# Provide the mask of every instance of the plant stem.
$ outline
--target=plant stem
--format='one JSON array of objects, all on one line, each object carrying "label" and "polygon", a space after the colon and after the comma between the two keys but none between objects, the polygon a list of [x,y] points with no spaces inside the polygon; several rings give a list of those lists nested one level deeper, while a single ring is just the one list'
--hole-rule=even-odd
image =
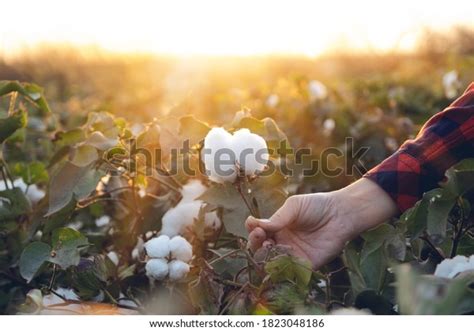
[{"label": "plant stem", "polygon": [[54,285],[55,280],[56,276],[57,266],[56,264],[53,264],[53,268],[52,275],[48,289],[50,291],[51,291]]},{"label": "plant stem", "polygon": [[462,198],[459,198],[460,212],[461,213],[460,218],[456,223],[455,229],[455,233],[453,233],[453,242],[450,255],[450,259],[456,256],[458,246],[461,239],[463,235],[463,230],[464,222],[466,218],[464,214],[463,202]]},{"label": "plant stem", "polygon": [[[177,188],[170,184],[158,178],[151,176],[150,176],[146,178],[148,178],[157,182],[163,185],[179,194],[181,193],[178,188]],[[139,174],[144,175],[142,172],[139,172]]]},{"label": "plant stem", "polygon": [[434,245],[426,234],[420,237],[431,249],[435,255],[442,260],[446,259],[445,258],[438,250],[435,245]]},{"label": "plant stem", "polygon": [[11,95],[10,102],[9,106],[8,115],[11,115],[14,111],[16,105],[16,101],[18,94],[18,92],[12,92]]},{"label": "plant stem", "polygon": [[245,289],[249,284],[249,282],[246,282],[229,300],[225,306],[222,309],[219,314],[219,315],[223,315],[231,305],[237,298]]},{"label": "plant stem", "polygon": [[258,218],[257,213],[256,214],[252,207],[247,200],[243,192],[241,187],[240,182],[239,182],[235,184],[235,186],[242,199],[247,207],[251,215]]},{"label": "plant stem", "polygon": [[222,255],[211,261],[209,261],[209,265],[211,265],[217,262],[241,251],[241,249],[236,249]]}]

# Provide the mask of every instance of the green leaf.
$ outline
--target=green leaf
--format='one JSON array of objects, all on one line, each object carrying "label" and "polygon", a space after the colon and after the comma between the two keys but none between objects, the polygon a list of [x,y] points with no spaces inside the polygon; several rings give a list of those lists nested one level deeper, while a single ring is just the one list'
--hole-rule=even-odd
[{"label": "green leaf", "polygon": [[199,199],[212,205],[217,207],[221,207],[224,209],[223,214],[223,220],[224,226],[227,231],[237,236],[245,238],[249,235],[248,234],[245,228],[245,221],[250,214],[248,209],[234,185],[230,183],[226,183],[222,184],[214,184],[209,187]]},{"label": "green leaf", "polygon": [[386,242],[386,246],[390,257],[394,257],[396,260],[400,261],[404,261],[406,256],[407,248],[405,237],[404,233],[401,233],[394,235],[389,239]]},{"label": "green leaf", "polygon": [[400,216],[400,220],[407,224],[407,232],[410,237],[414,239],[421,235],[426,228],[427,223],[427,219],[428,209],[429,204],[428,200],[422,199],[416,203],[413,207],[407,210]]},{"label": "green leaf", "polygon": [[446,175],[447,181],[441,185],[449,191],[454,195],[461,196],[470,191],[474,188],[474,159],[465,159],[460,162],[447,170]]},{"label": "green leaf", "polygon": [[54,230],[52,234],[52,251],[51,258],[48,260],[53,263],[58,264],[61,268],[65,269],[70,266],[77,265],[80,260],[79,248],[81,248],[88,245],[88,241],[86,237],[79,232],[71,228],[60,228]]},{"label": "green leaf", "polygon": [[47,182],[49,178],[48,173],[45,166],[42,162],[36,161],[28,164],[22,163],[17,163],[12,167],[12,171],[15,176],[20,176],[26,184],[35,184],[45,182]]},{"label": "green leaf", "polygon": [[2,223],[11,220],[16,220],[16,218],[22,215],[29,213],[31,210],[31,206],[29,201],[21,189],[17,187],[8,190],[0,191],[0,197],[3,203],[0,207],[0,223]]},{"label": "green leaf", "polygon": [[20,257],[19,265],[20,271],[21,276],[27,280],[27,282],[30,282],[41,267],[50,257],[51,249],[49,245],[45,243],[41,242],[32,242],[24,249]]},{"label": "green leaf", "polygon": [[456,197],[454,196],[448,191],[441,189],[435,189],[428,192],[424,195],[423,199],[428,200],[429,205],[427,215],[427,231],[428,233],[436,243],[441,242],[446,235],[447,224],[449,215],[456,202]]},{"label": "green leaf", "polygon": [[87,167],[78,167],[70,162],[65,162],[56,173],[53,174],[50,182],[49,191],[49,208],[46,217],[62,209],[70,202],[74,195],[74,191],[79,184],[81,180],[90,169]]},{"label": "green leaf", "polygon": [[449,215],[456,202],[456,198],[449,189],[442,188],[438,188],[427,192],[423,195],[422,199],[415,204],[415,206],[406,211],[399,219],[407,223],[407,231],[411,238],[415,238],[422,234],[426,230],[433,240],[438,242],[444,238],[446,234],[446,228]]},{"label": "green leaf", "polygon": [[268,218],[274,214],[284,203],[289,195],[284,190],[287,180],[280,172],[276,172],[271,175],[259,177],[248,187],[252,190],[252,195],[256,200],[260,214],[260,217],[264,218]]},{"label": "green leaf", "polygon": [[17,130],[26,126],[27,122],[27,113],[23,110],[19,110],[6,118],[0,119],[0,143],[2,143],[8,138],[14,134]]},{"label": "green leaf", "polygon": [[203,269],[200,273],[199,277],[189,286],[189,295],[190,299],[194,306],[199,308],[201,314],[218,314],[221,306],[224,295],[224,286],[218,282],[214,280],[213,275],[209,274]]},{"label": "green leaf", "polygon": [[99,131],[95,131],[89,136],[85,142],[86,145],[89,145],[94,147],[100,150],[107,150],[114,147],[118,144],[118,138],[116,137],[113,138],[107,137]]},{"label": "green leaf", "polygon": [[43,114],[51,112],[48,104],[44,96],[42,88],[35,84],[29,83],[21,83],[17,81],[0,81],[0,97],[8,94],[12,92],[17,92],[31,101]]},{"label": "green leaf", "polygon": [[264,293],[264,298],[268,308],[275,314],[298,314],[298,312],[305,308],[305,302],[307,294],[306,291],[301,291],[295,290],[295,286],[291,284],[287,283],[281,283],[275,285]]},{"label": "green leaf", "polygon": [[98,160],[99,156],[96,148],[92,146],[83,144],[79,146],[73,150],[73,155],[71,159],[70,158],[70,162],[78,167],[85,167]]},{"label": "green leaf", "polygon": [[307,288],[311,279],[312,273],[312,266],[310,261],[304,260],[300,258],[289,256],[279,256],[268,262],[265,266],[265,271],[270,275],[271,279],[274,283],[288,281],[296,285],[298,288],[303,289]]},{"label": "green leaf", "polygon": [[147,148],[149,149],[158,148],[160,143],[160,136],[161,130],[159,126],[155,124],[151,124],[140,135],[138,135],[136,143],[137,143],[137,148]]},{"label": "green leaf", "polygon": [[74,129],[64,132],[60,132],[56,133],[55,140],[56,145],[61,146],[70,146],[82,142],[86,139],[84,130],[79,128],[75,129]]},{"label": "green leaf", "polygon": [[115,119],[113,115],[107,112],[89,112],[87,121],[85,125],[85,129],[90,132],[95,131],[99,131],[103,134],[108,137],[113,138],[117,137],[119,130],[116,125]]},{"label": "green leaf", "polygon": [[383,247],[379,247],[379,249],[375,250],[368,254],[364,260],[360,262],[360,270],[367,288],[368,289],[372,289],[378,293],[383,289],[386,274],[388,265],[385,256]]},{"label": "green leaf", "polygon": [[189,139],[191,147],[196,144],[203,140],[211,128],[205,123],[196,119],[193,115],[188,115],[180,118],[179,121],[180,125],[179,126],[179,134],[183,137]]},{"label": "green leaf", "polygon": [[103,256],[99,255],[86,259],[84,258],[80,260],[79,264],[71,270],[73,286],[79,296],[84,300],[89,300],[98,295],[105,286],[108,279],[112,277],[112,273],[108,272],[108,269],[106,260]]},{"label": "green leaf", "polygon": [[101,178],[105,175],[104,171],[96,169],[90,169],[86,171],[74,188],[73,192],[75,197],[79,200],[88,197],[92,191],[96,188]]}]

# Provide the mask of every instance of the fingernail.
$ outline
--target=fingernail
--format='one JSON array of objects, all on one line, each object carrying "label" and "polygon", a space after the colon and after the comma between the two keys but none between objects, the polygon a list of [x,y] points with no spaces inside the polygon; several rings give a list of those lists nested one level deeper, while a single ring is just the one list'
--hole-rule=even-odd
[{"label": "fingernail", "polygon": [[259,222],[266,223],[270,223],[270,220],[268,219],[259,219]]}]

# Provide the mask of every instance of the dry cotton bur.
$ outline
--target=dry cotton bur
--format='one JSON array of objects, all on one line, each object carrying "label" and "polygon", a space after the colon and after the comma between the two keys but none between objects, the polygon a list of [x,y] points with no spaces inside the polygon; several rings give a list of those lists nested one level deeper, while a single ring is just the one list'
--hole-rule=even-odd
[{"label": "dry cotton bur", "polygon": [[[0,223],[2,238],[0,245],[1,255],[0,294],[3,312],[46,313],[76,312],[151,313],[258,314],[324,313],[340,307],[366,308],[375,313],[467,313],[473,308],[472,277],[474,246],[472,236],[473,223],[469,201],[474,182],[473,162],[469,159],[447,172],[447,182],[427,196],[400,218],[370,231],[348,244],[342,258],[318,272],[312,270],[309,262],[291,256],[289,247],[265,247],[252,254],[247,248],[244,222],[249,215],[268,219],[285,201],[289,185],[299,185],[302,176],[287,177],[277,166],[293,164],[292,157],[282,157],[281,151],[290,147],[287,137],[271,118],[256,119],[247,111],[238,111],[231,122],[212,128],[192,116],[158,119],[143,125],[129,125],[125,120],[103,112],[90,112],[84,126],[63,131],[52,115],[39,87],[15,82],[0,82],[0,92],[9,102],[8,112],[0,122],[1,141],[3,145]],[[310,102],[321,102],[329,93],[324,85],[312,83],[309,91],[320,96]],[[215,160],[225,160],[225,164],[217,165]],[[334,121],[324,126],[334,129]],[[430,289],[418,293],[419,288]]]}]

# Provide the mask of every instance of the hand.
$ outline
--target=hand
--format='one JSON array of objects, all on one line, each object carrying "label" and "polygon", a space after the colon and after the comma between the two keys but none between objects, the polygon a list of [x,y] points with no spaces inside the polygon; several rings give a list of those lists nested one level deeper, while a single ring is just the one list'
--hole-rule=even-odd
[{"label": "hand", "polygon": [[340,254],[346,243],[361,233],[387,220],[397,213],[396,205],[388,195],[378,185],[367,179],[361,179],[344,189],[332,192],[300,195],[291,196],[279,210],[267,220],[249,217],[246,222],[246,226],[249,233],[249,246],[253,251],[264,245],[275,244],[290,246],[292,254],[310,260],[314,268],[318,269]]}]

